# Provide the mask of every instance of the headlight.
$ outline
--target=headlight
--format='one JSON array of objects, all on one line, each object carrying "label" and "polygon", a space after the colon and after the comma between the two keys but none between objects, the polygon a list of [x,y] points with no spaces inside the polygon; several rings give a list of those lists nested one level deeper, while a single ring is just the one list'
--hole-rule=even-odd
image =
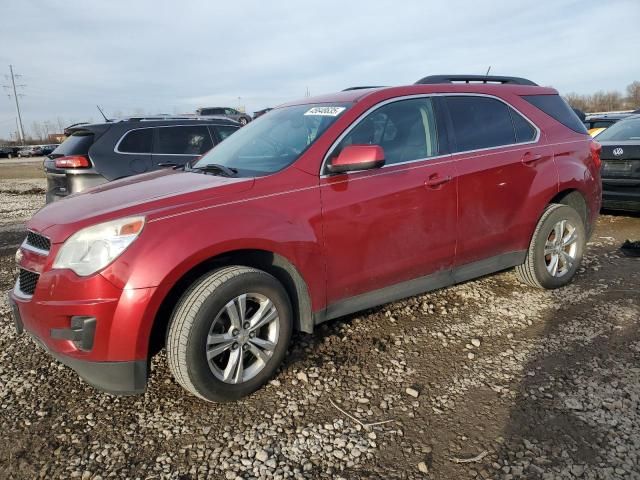
[{"label": "headlight", "polygon": [[54,261],[53,268],[67,268],[73,270],[78,276],[88,276],[104,268],[129,247],[142,231],[146,218],[141,217],[130,217],[103,223],[82,229],[74,234],[63,244]]}]

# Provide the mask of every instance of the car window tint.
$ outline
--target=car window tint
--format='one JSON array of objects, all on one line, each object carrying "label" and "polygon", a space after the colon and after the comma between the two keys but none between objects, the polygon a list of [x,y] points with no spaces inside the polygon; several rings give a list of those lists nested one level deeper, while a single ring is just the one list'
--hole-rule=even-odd
[{"label": "car window tint", "polygon": [[57,155],[70,155],[87,154],[94,140],[94,134],[89,131],[76,131],[52,152]]},{"label": "car window tint", "polygon": [[152,128],[146,128],[144,129],[132,130],[125,135],[118,145],[118,151],[125,153],[151,153],[152,148],[153,130]]},{"label": "car window tint", "polygon": [[230,135],[237,131],[238,129],[237,127],[229,126],[217,126],[215,127],[214,127],[221,141],[228,137]]},{"label": "car window tint", "polygon": [[445,99],[450,113],[458,151],[467,151],[506,145],[515,143],[515,133],[508,106],[502,102],[493,98],[472,96],[450,96]]},{"label": "car window tint", "polygon": [[200,155],[211,149],[213,145],[208,131],[205,126],[178,126],[174,127],[168,127],[158,128],[158,137],[156,146],[154,150],[154,154],[170,154],[193,155]]},{"label": "car window tint", "polygon": [[383,106],[366,116],[341,142],[335,153],[336,155],[344,146],[369,144],[381,146],[385,152],[385,164],[393,164],[436,156],[439,152],[436,126],[432,100],[428,98],[419,98],[394,102]]},{"label": "car window tint", "polygon": [[516,140],[519,143],[533,141],[536,136],[536,131],[534,127],[521,115],[513,109],[509,108],[513,124],[515,130]]},{"label": "car window tint", "polygon": [[640,117],[634,117],[617,122],[605,130],[601,133],[597,135],[596,139],[599,141],[636,141],[640,140]]},{"label": "car window tint", "polygon": [[587,134],[587,130],[572,108],[568,105],[564,99],[556,94],[550,95],[525,95],[521,97],[560,123],[577,132]]},{"label": "car window tint", "polygon": [[613,124],[614,123],[616,123],[613,121],[593,121],[590,127],[587,128],[607,128]]}]

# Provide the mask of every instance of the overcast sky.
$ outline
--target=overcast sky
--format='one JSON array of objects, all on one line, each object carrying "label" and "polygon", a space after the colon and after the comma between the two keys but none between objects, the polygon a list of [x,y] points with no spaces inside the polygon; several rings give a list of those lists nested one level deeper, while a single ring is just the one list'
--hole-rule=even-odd
[{"label": "overcast sky", "polygon": [[[362,84],[398,85],[412,83],[429,73],[484,73],[490,64],[492,73],[527,77],[542,85],[551,85],[563,92],[589,93],[601,89],[623,90],[627,84],[640,79],[640,0],[539,0],[535,2],[454,0],[279,1],[149,1],[2,0],[2,28],[0,34],[0,73],[7,74],[11,63],[19,77],[23,122],[28,132],[33,122],[61,118],[66,122],[100,119],[95,104],[101,105],[108,115],[193,112],[199,106],[245,106],[248,112],[304,96],[307,86],[313,96]],[[15,130],[15,110],[12,97],[0,96],[0,138]],[[10,82],[0,75],[3,85]]]}]

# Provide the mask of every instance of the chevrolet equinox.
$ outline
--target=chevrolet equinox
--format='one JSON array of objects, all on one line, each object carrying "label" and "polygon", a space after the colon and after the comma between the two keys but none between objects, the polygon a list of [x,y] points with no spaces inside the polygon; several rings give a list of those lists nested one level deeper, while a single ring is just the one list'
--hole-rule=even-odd
[{"label": "chevrolet equinox", "polygon": [[42,208],[27,224],[27,236],[16,255],[20,274],[9,296],[17,331],[26,331],[37,343],[95,387],[114,393],[137,393],[145,390],[151,356],[165,347],[171,372],[182,387],[206,401],[229,401],[248,395],[269,380],[283,360],[294,330],[310,333],[323,321],[512,267],[525,285],[550,289],[562,287],[574,278],[601,205],[600,147],[556,91],[517,77],[428,76],[409,86],[349,89],[343,92],[289,103],[252,122],[191,164],[130,177],[95,187]]}]

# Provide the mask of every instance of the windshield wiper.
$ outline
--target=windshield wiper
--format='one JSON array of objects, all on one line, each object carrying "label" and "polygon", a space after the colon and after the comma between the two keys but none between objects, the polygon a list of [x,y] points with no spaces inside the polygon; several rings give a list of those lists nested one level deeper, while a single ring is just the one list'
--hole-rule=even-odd
[{"label": "windshield wiper", "polygon": [[238,170],[235,168],[229,167],[219,164],[207,164],[202,166],[196,167],[190,167],[188,171],[198,170],[215,174],[221,174],[222,176],[233,177],[238,174]]}]

